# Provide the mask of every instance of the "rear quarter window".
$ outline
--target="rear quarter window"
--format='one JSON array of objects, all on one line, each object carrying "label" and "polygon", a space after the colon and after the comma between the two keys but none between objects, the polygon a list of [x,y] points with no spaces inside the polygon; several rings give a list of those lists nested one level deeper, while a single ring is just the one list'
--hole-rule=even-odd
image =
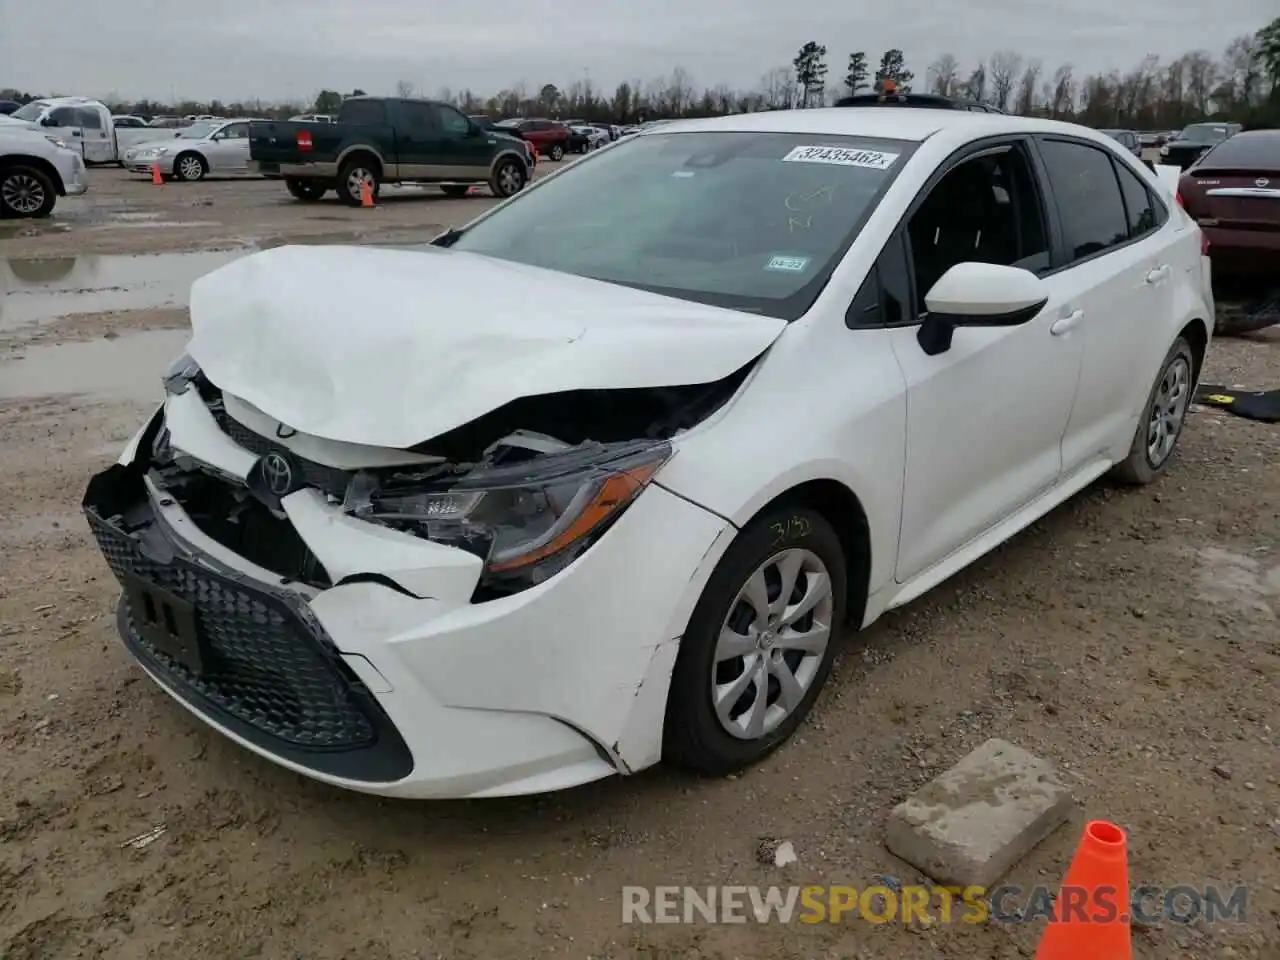
[{"label": "rear quarter window", "polygon": [[1101,148],[1077,142],[1051,139],[1040,141],[1040,149],[1048,172],[1050,184],[1062,225],[1069,263],[1097,255],[1128,240],[1130,235],[1129,223],[1120,187],[1110,154]]}]

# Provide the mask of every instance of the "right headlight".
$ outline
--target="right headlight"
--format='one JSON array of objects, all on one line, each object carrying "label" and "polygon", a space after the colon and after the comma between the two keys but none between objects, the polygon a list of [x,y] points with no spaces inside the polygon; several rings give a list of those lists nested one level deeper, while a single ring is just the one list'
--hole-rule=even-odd
[{"label": "right headlight", "polygon": [[357,474],[346,493],[344,511],[474,553],[485,560],[482,585],[506,594],[543,582],[579,557],[634,501],[673,452],[669,442],[639,441],[621,444],[596,444],[545,455],[510,465],[480,466],[462,474],[433,480],[427,471],[423,479],[385,482],[368,473]]}]

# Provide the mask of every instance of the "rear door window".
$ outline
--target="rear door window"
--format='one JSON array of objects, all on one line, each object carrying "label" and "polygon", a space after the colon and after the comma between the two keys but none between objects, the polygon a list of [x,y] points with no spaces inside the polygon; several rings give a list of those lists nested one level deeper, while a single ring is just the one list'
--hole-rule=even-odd
[{"label": "rear door window", "polygon": [[1040,147],[1061,222],[1069,264],[1091,257],[1127,241],[1129,237],[1129,222],[1120,187],[1110,155],[1101,148],[1073,141],[1040,139]]},{"label": "rear door window", "polygon": [[385,102],[376,100],[351,100],[343,103],[339,115],[339,122],[355,124],[376,125],[385,124],[386,120]]}]

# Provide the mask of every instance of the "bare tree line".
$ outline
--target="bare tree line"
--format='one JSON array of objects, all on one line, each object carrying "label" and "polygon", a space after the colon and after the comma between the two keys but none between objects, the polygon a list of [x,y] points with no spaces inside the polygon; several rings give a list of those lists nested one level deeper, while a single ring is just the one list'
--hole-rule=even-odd
[{"label": "bare tree line", "polygon": [[[828,85],[827,47],[814,40],[803,44],[792,63],[769,69],[751,90],[736,90],[724,84],[699,90],[688,70],[679,66],[663,77],[621,82],[610,94],[584,79],[562,88],[550,82],[534,89],[522,81],[486,97],[471,90],[439,89],[433,97],[456,105],[465,112],[499,117],[542,116],[622,123],[669,117],[692,117],[821,106],[847,94],[870,90],[888,78],[900,88],[978,100],[1012,113],[1071,120],[1098,127],[1170,129],[1204,118],[1232,119],[1255,125],[1280,125],[1280,21],[1280,16],[1257,32],[1235,38],[1219,56],[1195,49],[1167,62],[1148,55],[1128,69],[1080,75],[1070,63],[1047,70],[1042,61],[1011,50],[998,50],[977,64],[963,64],[951,53],[941,53],[928,64],[920,86],[901,49],[885,50],[873,72],[865,51],[850,52],[840,82]],[[312,103],[212,102],[185,101],[172,104],[106,98],[114,111],[146,115],[199,114],[282,117],[301,112],[337,113],[345,96],[365,93],[322,90]],[[412,81],[398,81],[394,93],[403,97],[426,95]],[[33,94],[0,89],[0,99],[30,100]]]}]

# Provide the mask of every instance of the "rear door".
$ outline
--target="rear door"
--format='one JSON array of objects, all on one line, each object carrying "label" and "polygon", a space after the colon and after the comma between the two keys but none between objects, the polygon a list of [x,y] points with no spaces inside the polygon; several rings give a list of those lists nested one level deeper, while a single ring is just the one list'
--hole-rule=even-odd
[{"label": "rear door", "polygon": [[437,125],[438,118],[433,104],[421,101],[404,100],[396,103],[397,115],[395,119],[396,141],[400,177],[406,180],[431,179],[438,176],[439,160],[443,151],[439,129]]},{"label": "rear door", "polygon": [[1063,476],[1123,456],[1131,441],[1135,415],[1149,392],[1153,375],[1169,344],[1158,343],[1159,357],[1151,358],[1156,342],[1164,337],[1172,301],[1174,264],[1170,260],[1170,240],[1164,228],[1169,218],[1168,211],[1122,159],[1100,145],[1064,137],[1038,137],[1038,148],[1060,223],[1060,248],[1055,275],[1072,288],[1076,335],[1082,339],[1083,355],[1080,380],[1062,444]]}]

